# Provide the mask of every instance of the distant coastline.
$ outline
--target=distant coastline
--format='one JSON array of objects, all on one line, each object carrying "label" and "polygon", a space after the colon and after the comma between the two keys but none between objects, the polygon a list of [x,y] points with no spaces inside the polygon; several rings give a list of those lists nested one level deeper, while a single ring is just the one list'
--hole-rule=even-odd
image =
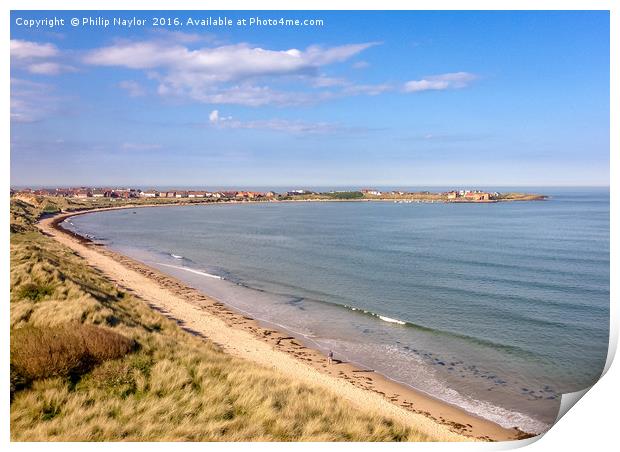
[{"label": "distant coastline", "polygon": [[60,188],[11,190],[11,197],[28,202],[46,202],[50,208],[43,208],[44,213],[122,206],[127,205],[131,206],[148,205],[160,206],[165,205],[182,205],[210,203],[275,202],[359,202],[434,203],[483,204],[503,202],[516,202],[543,201],[548,199],[548,195],[533,193],[509,192],[504,193],[475,190],[453,190],[445,192],[418,191],[414,192],[402,191],[383,191],[372,189],[362,189],[355,191],[336,191],[320,192],[302,189],[294,190],[281,193],[248,191],[235,191],[177,190],[163,191],[126,188],[113,188],[101,189],[80,187],[78,188]]}]

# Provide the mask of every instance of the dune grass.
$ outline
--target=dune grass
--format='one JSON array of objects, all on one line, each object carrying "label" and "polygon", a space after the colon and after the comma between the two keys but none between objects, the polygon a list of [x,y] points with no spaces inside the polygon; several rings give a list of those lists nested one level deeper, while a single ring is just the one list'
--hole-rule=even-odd
[{"label": "dune grass", "polygon": [[[10,414],[11,438],[16,441],[160,441],[421,441],[434,439],[383,416],[360,410],[321,388],[300,383],[271,369],[225,354],[214,345],[183,330],[175,323],[150,309],[145,302],[117,287],[70,250],[33,228],[31,219],[21,217],[11,236],[11,342],[12,398]],[[15,206],[16,217],[37,212],[35,207]]]},{"label": "dune grass", "polygon": [[53,327],[41,327],[27,326],[15,329],[11,335],[11,368],[12,390],[16,391],[19,387],[24,387],[34,380],[57,376],[77,378],[95,366],[107,360],[120,358],[136,348],[136,342],[109,329],[73,322],[64,325]]}]

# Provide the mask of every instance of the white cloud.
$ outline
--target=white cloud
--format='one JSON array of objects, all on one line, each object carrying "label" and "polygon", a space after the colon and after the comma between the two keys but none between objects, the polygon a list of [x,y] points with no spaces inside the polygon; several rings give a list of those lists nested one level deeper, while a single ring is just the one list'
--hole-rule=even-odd
[{"label": "white cloud", "polygon": [[64,72],[73,72],[77,69],[71,66],[53,62],[44,62],[40,63],[36,63],[28,65],[27,69],[30,73],[44,75],[57,75]]},{"label": "white cloud", "polygon": [[281,50],[269,50],[244,44],[210,47],[193,50],[181,45],[171,45],[156,41],[144,41],[132,43],[123,43],[94,50],[88,53],[84,60],[87,64],[109,66],[120,66],[136,69],[151,69],[162,68],[175,72],[192,72],[195,77],[200,76],[202,81],[228,81],[260,76],[300,74],[312,72],[322,66],[343,61],[375,44],[369,43],[346,45],[325,49],[315,46],[310,47],[303,51],[297,49]]},{"label": "white cloud", "polygon": [[464,72],[456,72],[430,76],[428,76],[420,80],[414,80],[406,82],[404,86],[404,92],[416,92],[432,90],[437,90],[458,89],[466,87],[472,82],[478,78],[475,74]]},{"label": "white cloud", "polygon": [[209,117],[209,121],[212,123],[217,123],[219,119],[219,112],[218,110],[214,110],[210,113]]},{"label": "white cloud", "polygon": [[135,81],[131,80],[124,80],[119,82],[118,86],[123,89],[127,91],[130,97],[140,97],[146,95],[146,91],[143,86]]},{"label": "white cloud", "polygon": [[355,69],[362,69],[366,68],[370,66],[370,63],[366,62],[368,61],[358,61],[353,64],[352,67]]},{"label": "white cloud", "polygon": [[50,43],[39,43],[16,39],[12,39],[10,42],[10,54],[12,58],[19,59],[48,58],[57,56],[59,52],[56,46]]},{"label": "white cloud", "polygon": [[187,97],[203,103],[224,105],[229,104],[257,107],[269,105],[289,106],[311,104],[328,98],[332,95],[328,93],[310,93],[275,90],[267,86],[257,86],[248,84],[236,85],[228,87],[192,85],[179,80],[170,80],[170,84],[163,83],[159,85],[158,90],[159,95],[173,95]]},{"label": "white cloud", "polygon": [[58,48],[53,44],[49,43],[42,43],[20,40],[11,40],[10,43],[11,56],[14,67],[24,69],[33,74],[42,75],[57,75],[66,72],[72,72],[76,70],[74,67],[57,62],[60,52]]},{"label": "white cloud", "polygon": [[230,120],[218,123],[226,128],[241,129],[268,130],[300,134],[320,134],[333,133],[345,130],[340,126],[326,122],[316,122],[296,121],[281,119],[271,119],[267,120],[256,120],[243,122],[241,121]]},{"label": "white cloud", "polygon": [[337,124],[325,122],[310,122],[295,120],[274,119],[243,121],[236,120],[231,116],[220,116],[219,110],[213,110],[209,115],[209,123],[211,127],[216,127],[222,129],[268,130],[298,134],[321,134],[341,132],[350,130]]},{"label": "white cloud", "polygon": [[[474,74],[463,72],[450,73],[428,76],[420,80],[412,80],[403,84],[371,84],[355,83],[346,79],[325,74],[324,70],[327,66],[349,60],[377,43],[373,42],[352,44],[330,47],[310,46],[305,49],[274,50],[258,47],[245,43],[230,45],[201,44],[199,48],[190,46],[198,36],[181,35],[182,39],[162,40],[124,41],[87,52],[83,59],[86,64],[101,66],[116,66],[143,71],[149,79],[157,83],[156,92],[162,96],[170,96],[215,105],[228,105],[232,104],[256,107],[268,105],[290,106],[305,105],[346,96],[368,95],[373,96],[400,89],[406,92],[455,89],[464,88],[477,78]],[[143,90],[126,84],[123,88],[128,90],[131,95],[142,95]],[[298,91],[293,91],[289,88],[295,81],[303,83]],[[362,68],[368,65],[365,61],[358,61],[353,67]]]},{"label": "white cloud", "polygon": [[186,97],[200,102],[219,104],[240,104],[250,106],[258,106],[270,104],[285,105],[295,105],[312,102],[331,96],[327,93],[318,95],[310,93],[303,94],[277,90],[257,83],[259,79],[298,76],[310,82],[312,86],[321,88],[342,85],[343,80],[317,75],[321,67],[345,61],[377,43],[350,44],[328,48],[313,46],[304,49],[273,50],[250,46],[246,43],[193,49],[175,42],[171,43],[159,40],[136,42],[124,42],[88,52],[83,60],[86,64],[105,66],[117,66],[146,71],[149,78],[158,81],[157,92],[161,95]]},{"label": "white cloud", "polygon": [[209,119],[210,123],[215,124],[220,124],[225,121],[230,121],[232,120],[232,116],[223,117],[219,115],[219,111],[218,110],[214,110],[209,114]]},{"label": "white cloud", "polygon": [[355,85],[351,84],[344,89],[344,93],[350,95],[355,95],[364,94],[372,96],[378,95],[383,93],[389,91],[393,90],[393,86],[389,84],[363,85],[365,84]]}]

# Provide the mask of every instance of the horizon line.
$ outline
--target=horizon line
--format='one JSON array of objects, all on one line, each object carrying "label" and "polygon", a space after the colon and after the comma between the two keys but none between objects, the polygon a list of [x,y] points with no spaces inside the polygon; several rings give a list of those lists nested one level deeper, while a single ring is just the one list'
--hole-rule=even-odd
[{"label": "horizon line", "polygon": [[301,183],[279,184],[248,183],[240,184],[185,184],[163,183],[154,184],[144,183],[67,183],[33,184],[21,183],[19,184],[10,184],[10,188],[56,188],[79,187],[99,188],[104,187],[143,187],[154,188],[161,187],[194,188],[199,187],[203,188],[214,187],[226,188],[267,187],[276,188],[305,187],[349,187],[347,188],[356,187],[364,188],[373,187],[387,187],[418,188],[466,186],[485,187],[521,187],[526,188],[530,187],[555,188],[568,188],[572,187],[595,188],[610,188],[611,184],[507,184],[495,184],[485,183],[481,184],[469,183],[450,183],[416,184],[378,183],[368,183],[364,184],[356,183],[333,184],[327,183]]}]

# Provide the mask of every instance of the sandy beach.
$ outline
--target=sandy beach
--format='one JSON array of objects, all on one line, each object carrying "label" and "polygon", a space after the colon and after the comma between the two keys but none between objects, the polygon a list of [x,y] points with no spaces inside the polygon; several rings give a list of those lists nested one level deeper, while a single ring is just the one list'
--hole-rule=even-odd
[{"label": "sandy beach", "polygon": [[[522,439],[530,436],[516,429],[507,429],[384,377],[371,369],[359,368],[336,359],[333,364],[328,364],[325,356],[284,332],[273,329],[229,308],[222,303],[161,272],[63,229],[58,225],[68,217],[88,213],[83,211],[63,214],[40,220],[39,227],[42,231],[73,250],[109,279],[146,303],[153,309],[174,320],[186,330],[218,345],[227,353],[274,369],[298,380],[319,385],[344,398],[360,408],[376,411],[410,425],[414,425],[421,431],[433,436],[455,441],[500,441]],[[138,208],[133,206],[120,208]]]}]

